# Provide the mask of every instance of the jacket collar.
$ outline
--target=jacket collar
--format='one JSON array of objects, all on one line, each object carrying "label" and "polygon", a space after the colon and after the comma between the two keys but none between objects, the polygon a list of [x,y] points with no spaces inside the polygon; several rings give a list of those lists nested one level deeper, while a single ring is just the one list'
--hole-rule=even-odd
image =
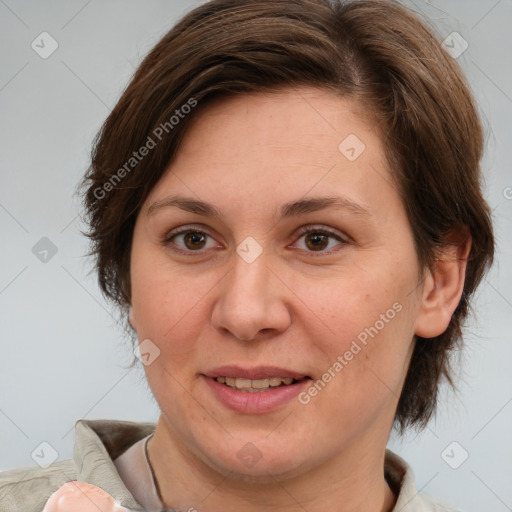
[{"label": "jacket collar", "polygon": [[77,481],[86,482],[102,488],[117,500],[120,505],[135,510],[143,510],[142,506],[136,501],[119,476],[113,460],[136,442],[155,431],[156,425],[152,423],[142,423],[114,420],[82,420],[75,422],[75,441],[73,458],[77,471]]}]

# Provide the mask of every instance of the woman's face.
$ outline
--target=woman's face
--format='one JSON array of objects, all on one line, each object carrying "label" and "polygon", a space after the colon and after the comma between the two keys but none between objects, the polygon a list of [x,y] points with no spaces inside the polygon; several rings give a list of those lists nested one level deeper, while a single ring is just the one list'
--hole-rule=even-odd
[{"label": "woman's face", "polygon": [[[217,101],[200,112],[184,138],[174,161],[147,199],[136,221],[131,257],[132,321],[147,357],[145,369],[150,386],[162,412],[168,438],[186,454],[216,470],[256,476],[299,474],[333,460],[342,453],[362,458],[382,449],[388,438],[410,357],[421,300],[418,263],[408,220],[384,157],[384,149],[380,134],[372,124],[354,112],[350,101],[317,89],[303,88],[272,94],[252,94]],[[296,377],[300,381],[290,385],[274,377]],[[241,378],[223,384],[214,377]],[[233,389],[233,385],[253,388],[243,391]],[[333,204],[320,205],[328,197]]]}]

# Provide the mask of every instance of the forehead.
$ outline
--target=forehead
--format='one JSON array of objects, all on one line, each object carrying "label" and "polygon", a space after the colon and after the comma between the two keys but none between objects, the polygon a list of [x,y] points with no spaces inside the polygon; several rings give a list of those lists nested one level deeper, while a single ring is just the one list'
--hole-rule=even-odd
[{"label": "forehead", "polygon": [[247,207],[247,202],[265,205],[275,211],[283,205],[307,196],[342,195],[360,204],[376,204],[377,197],[387,192],[396,194],[387,166],[380,134],[370,122],[359,114],[360,106],[329,91],[311,88],[297,88],[268,93],[255,93],[216,98],[197,110],[165,175],[150,195],[152,204],[178,192],[189,197],[194,195],[205,202],[214,197],[226,208]]},{"label": "forehead", "polygon": [[[257,92],[225,95],[206,100],[195,109],[194,116],[185,134],[180,150],[188,150],[194,141],[190,138],[195,138],[208,132],[209,138],[215,138],[216,132],[220,129],[224,132],[219,138],[230,130],[236,130],[237,142],[246,134],[248,142],[252,140],[259,143],[286,142],[298,144],[321,142],[330,135],[342,135],[343,129],[362,132],[370,129],[377,134],[377,124],[368,109],[355,99],[338,95],[329,90],[305,86],[291,88],[286,87],[270,92]],[[265,130],[258,132],[251,131],[254,126],[264,126]]]},{"label": "forehead", "polygon": [[263,92],[216,98],[206,101],[205,105],[199,104],[181,142],[174,160],[175,165],[193,161],[197,163],[206,160],[208,169],[220,162],[226,167],[233,165],[246,168],[257,165],[262,173],[270,162],[275,172],[279,167],[290,172],[310,167],[327,170],[338,161],[348,170],[356,170],[362,161],[378,161],[386,159],[378,125],[371,120],[359,103],[352,99],[341,97],[330,91],[308,87],[282,89],[275,92]]}]

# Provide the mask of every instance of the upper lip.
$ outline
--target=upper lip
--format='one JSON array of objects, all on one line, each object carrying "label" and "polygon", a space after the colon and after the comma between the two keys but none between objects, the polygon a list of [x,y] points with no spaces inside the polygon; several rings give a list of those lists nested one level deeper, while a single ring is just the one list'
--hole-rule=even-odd
[{"label": "upper lip", "polygon": [[299,380],[308,376],[299,372],[273,366],[261,366],[250,368],[244,368],[240,366],[232,365],[227,365],[214,368],[205,372],[204,375],[211,378],[223,377],[240,378],[254,380],[276,377],[292,378]]}]

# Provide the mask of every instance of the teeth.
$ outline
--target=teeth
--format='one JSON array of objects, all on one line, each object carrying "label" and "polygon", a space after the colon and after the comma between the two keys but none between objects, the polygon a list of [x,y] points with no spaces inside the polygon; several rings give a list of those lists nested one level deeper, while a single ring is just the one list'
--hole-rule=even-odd
[{"label": "teeth", "polygon": [[217,382],[227,385],[234,388],[247,391],[268,389],[270,387],[276,387],[282,385],[280,384],[288,385],[292,384],[294,378],[287,378],[275,377],[253,380],[249,379],[226,377],[216,377]]},{"label": "teeth", "polygon": [[265,379],[251,380],[251,387],[258,389],[262,389],[270,387],[269,386],[269,378]]},{"label": "teeth", "polygon": [[235,387],[240,388],[247,388],[251,387],[251,380],[249,379],[245,379],[237,378],[235,382]]}]

